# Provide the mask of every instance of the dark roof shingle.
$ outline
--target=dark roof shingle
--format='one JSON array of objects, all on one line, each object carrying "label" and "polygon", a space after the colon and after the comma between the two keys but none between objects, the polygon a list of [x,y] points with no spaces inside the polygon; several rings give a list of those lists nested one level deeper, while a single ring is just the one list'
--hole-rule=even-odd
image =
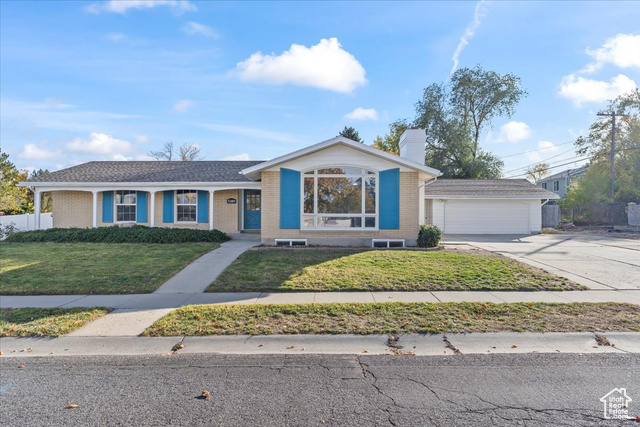
[{"label": "dark roof shingle", "polygon": [[438,179],[435,182],[425,185],[425,194],[426,198],[431,198],[439,196],[448,197],[483,198],[528,198],[555,199],[559,198],[556,194],[547,190],[537,187],[525,179]]},{"label": "dark roof shingle", "polygon": [[27,180],[26,182],[36,183],[40,182],[71,183],[126,182],[249,182],[252,181],[239,173],[243,169],[264,162],[262,161],[191,161],[187,162],[179,161],[93,161],[57,171]]}]

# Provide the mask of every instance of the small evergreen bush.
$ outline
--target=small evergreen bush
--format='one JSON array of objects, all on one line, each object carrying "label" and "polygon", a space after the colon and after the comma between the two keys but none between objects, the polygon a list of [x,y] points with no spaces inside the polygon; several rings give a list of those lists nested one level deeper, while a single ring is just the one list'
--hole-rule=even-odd
[{"label": "small evergreen bush", "polygon": [[433,225],[429,225],[421,224],[420,226],[418,238],[418,247],[436,247],[438,246],[442,236],[442,231],[437,226]]},{"label": "small evergreen bush", "polygon": [[95,228],[54,228],[46,230],[38,230],[13,233],[3,241],[13,243],[47,242],[64,243],[82,242],[87,243],[156,243],[160,244],[202,242],[213,242],[220,243],[230,239],[224,232],[217,230],[175,229],[169,228],[154,228],[138,225],[130,227],[123,227],[115,226]]}]

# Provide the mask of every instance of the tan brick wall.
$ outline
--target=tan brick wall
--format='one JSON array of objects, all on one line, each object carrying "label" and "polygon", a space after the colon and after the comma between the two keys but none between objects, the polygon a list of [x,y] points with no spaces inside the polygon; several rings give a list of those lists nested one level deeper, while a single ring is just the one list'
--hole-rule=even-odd
[{"label": "tan brick wall", "polygon": [[353,231],[349,230],[343,231],[280,229],[280,176],[279,172],[262,172],[262,238],[264,243],[270,243],[273,238],[285,238],[327,239],[327,244],[339,244],[338,238],[350,239],[354,242],[358,239],[371,239],[375,238],[388,239],[406,239],[413,242],[417,239],[418,227],[418,172],[400,172],[400,225],[398,230]]},{"label": "tan brick wall", "polygon": [[[239,233],[239,204],[243,202],[239,196],[239,190],[225,190],[223,191],[216,191],[214,194],[214,228],[218,229],[227,233]],[[235,198],[237,202],[236,204],[227,204],[227,198]]]},{"label": "tan brick wall", "polygon": [[79,191],[52,191],[53,207],[53,227],[59,228],[81,227],[79,228],[92,227],[92,193]]}]

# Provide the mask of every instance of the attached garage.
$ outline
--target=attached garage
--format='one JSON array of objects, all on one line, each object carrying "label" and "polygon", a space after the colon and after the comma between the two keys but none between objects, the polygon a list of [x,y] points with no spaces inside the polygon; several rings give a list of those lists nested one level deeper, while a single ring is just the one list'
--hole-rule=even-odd
[{"label": "attached garage", "polygon": [[553,193],[537,187],[525,180],[502,179],[498,180],[462,180],[441,179],[425,185],[425,223],[437,225],[447,234],[526,234],[539,233],[541,229],[541,206],[546,201],[559,198]]}]

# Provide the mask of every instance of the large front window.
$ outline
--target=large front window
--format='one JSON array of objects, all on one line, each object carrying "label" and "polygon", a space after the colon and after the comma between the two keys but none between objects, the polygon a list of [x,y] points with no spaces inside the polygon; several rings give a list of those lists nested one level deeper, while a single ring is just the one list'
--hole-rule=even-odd
[{"label": "large front window", "polygon": [[176,222],[196,222],[197,218],[197,190],[176,190]]},{"label": "large front window", "polygon": [[303,205],[302,228],[311,229],[377,228],[377,173],[362,169],[346,167],[336,167],[334,168],[323,168],[310,171],[303,174]]},{"label": "large front window", "polygon": [[117,222],[136,222],[136,200],[137,192],[129,190],[119,190],[115,192],[116,221]]}]

